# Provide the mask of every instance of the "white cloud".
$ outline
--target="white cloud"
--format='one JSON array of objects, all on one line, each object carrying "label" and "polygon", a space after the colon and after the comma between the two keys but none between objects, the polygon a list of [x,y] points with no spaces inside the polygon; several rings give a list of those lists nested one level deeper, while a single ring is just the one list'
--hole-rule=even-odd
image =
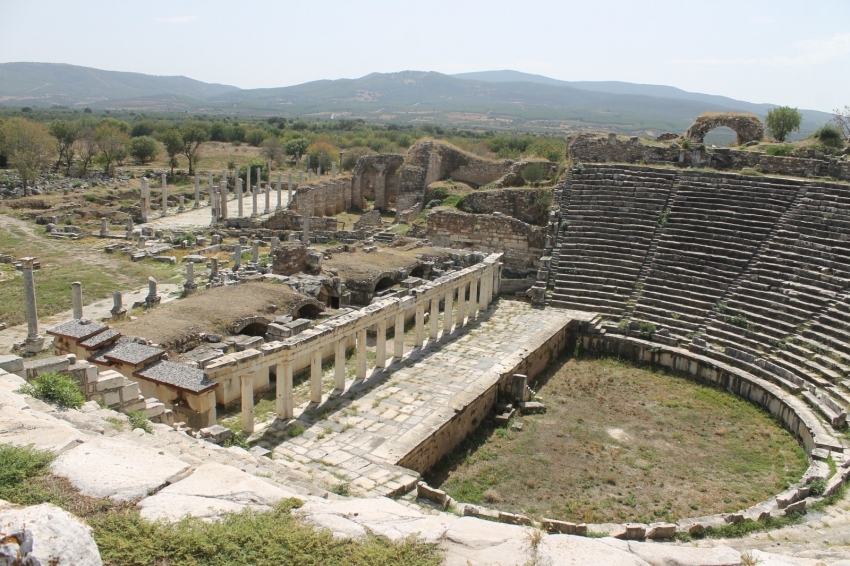
[{"label": "white cloud", "polygon": [[795,55],[763,57],[735,58],[728,59],[716,58],[694,59],[676,59],[672,62],[679,64],[717,66],[726,66],[730,65],[792,68],[805,69],[826,63],[847,56],[850,52],[850,33],[836,35],[827,39],[811,39],[793,43],[796,52]]},{"label": "white cloud", "polygon": [[174,24],[179,24],[190,23],[199,19],[198,16],[192,15],[179,15],[181,16],[159,17],[154,18],[155,21],[163,23]]}]

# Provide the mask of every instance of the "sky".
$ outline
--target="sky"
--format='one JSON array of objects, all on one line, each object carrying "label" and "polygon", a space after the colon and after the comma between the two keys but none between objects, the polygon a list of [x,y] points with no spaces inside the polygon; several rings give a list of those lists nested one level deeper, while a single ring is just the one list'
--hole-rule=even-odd
[{"label": "sky", "polygon": [[87,0],[80,2],[36,0],[0,0],[0,62],[50,62],[159,75],[183,75],[194,79],[249,88],[287,86],[320,79],[356,78],[370,73],[415,70],[448,73],[510,69],[566,80],[611,80],[675,86],[689,91],[716,94],[756,103],[771,103],[830,112],[850,103],[850,0],[714,0],[706,3],[681,0],[580,1],[558,0],[441,0],[279,1]]}]

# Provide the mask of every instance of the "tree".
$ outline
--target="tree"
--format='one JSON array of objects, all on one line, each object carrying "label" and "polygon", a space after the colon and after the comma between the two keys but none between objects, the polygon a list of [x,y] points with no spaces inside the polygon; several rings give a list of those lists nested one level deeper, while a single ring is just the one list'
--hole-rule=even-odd
[{"label": "tree", "polygon": [[310,158],[309,163],[311,168],[316,168],[316,170],[320,165],[323,171],[330,171],[333,163],[338,161],[339,157],[339,149],[330,142],[325,140],[317,140],[308,147],[308,154]]},{"label": "tree", "polygon": [[190,122],[181,127],[181,134],[184,144],[182,152],[187,158],[189,162],[189,176],[193,175],[195,166],[199,157],[198,151],[201,144],[209,139],[209,128],[205,123],[199,122]]},{"label": "tree", "polygon": [[261,145],[261,155],[266,158],[266,159],[275,163],[277,167],[280,167],[284,153],[284,147],[279,138],[275,136],[273,136],[263,141]]},{"label": "tree", "polygon": [[836,125],[840,128],[845,139],[850,139],[850,106],[845,106],[843,110],[835,109],[833,119]]},{"label": "tree", "polygon": [[37,178],[41,170],[48,166],[56,150],[56,140],[50,134],[47,127],[42,124],[15,117],[7,120],[0,127],[0,145],[10,165],[16,169],[21,177],[25,196],[29,194],[28,187],[29,183]]},{"label": "tree", "polygon": [[177,165],[177,155],[183,152],[185,146],[181,133],[174,128],[163,133],[160,137],[160,139],[164,145],[166,153],[169,158],[169,164],[171,168],[171,177],[174,178],[174,169]]},{"label": "tree", "polygon": [[780,142],[784,142],[788,135],[795,131],[799,131],[802,120],[802,116],[796,108],[783,106],[769,110],[766,119],[766,124],[768,129],[776,140]]},{"label": "tree", "polygon": [[57,170],[64,160],[66,167],[66,175],[70,173],[71,168],[75,151],[75,144],[79,131],[79,124],[75,122],[71,122],[64,120],[54,120],[49,127],[49,133],[57,139],[58,159],[56,165]]},{"label": "tree", "polygon": [[100,153],[98,157],[104,168],[104,173],[108,175],[113,175],[113,164],[122,160],[127,153],[127,144],[129,141],[129,136],[127,132],[123,131],[117,125],[107,122],[103,122],[95,131],[95,140]]},{"label": "tree", "polygon": [[263,141],[267,138],[269,134],[265,130],[261,129],[253,129],[248,131],[245,135],[245,141],[246,141],[253,146],[259,147]]},{"label": "tree", "polygon": [[97,125],[96,121],[92,119],[84,119],[79,121],[79,129],[77,139],[75,145],[80,158],[79,167],[78,172],[79,176],[84,176],[87,172],[88,167],[92,162],[96,156],[99,150],[95,136],[95,132]]},{"label": "tree", "polygon": [[286,154],[295,157],[297,165],[300,165],[300,158],[304,153],[309,145],[309,142],[306,138],[301,137],[292,139],[286,143],[284,149]]},{"label": "tree", "polygon": [[159,146],[155,140],[148,136],[140,136],[133,138],[130,142],[130,147],[129,154],[140,164],[145,164],[153,160],[159,154]]}]

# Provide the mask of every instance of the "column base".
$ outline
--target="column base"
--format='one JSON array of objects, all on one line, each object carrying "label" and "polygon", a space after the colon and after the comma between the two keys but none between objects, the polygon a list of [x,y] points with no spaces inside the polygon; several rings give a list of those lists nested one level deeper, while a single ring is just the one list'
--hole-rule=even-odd
[{"label": "column base", "polygon": [[41,352],[44,348],[45,338],[39,335],[35,337],[28,337],[23,344],[23,348],[26,352],[31,353],[36,353]]}]

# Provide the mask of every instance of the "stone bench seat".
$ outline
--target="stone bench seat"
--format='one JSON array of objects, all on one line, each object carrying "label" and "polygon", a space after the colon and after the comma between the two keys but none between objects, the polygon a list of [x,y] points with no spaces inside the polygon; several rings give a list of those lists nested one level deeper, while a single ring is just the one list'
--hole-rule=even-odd
[{"label": "stone bench seat", "polygon": [[824,416],[829,424],[835,429],[839,429],[844,427],[846,423],[846,411],[842,412],[836,411],[825,403],[823,399],[808,391],[803,390],[802,395],[806,402]]},{"label": "stone bench seat", "polygon": [[813,372],[817,375],[823,376],[829,383],[838,383],[843,376],[840,374],[792,351],[789,347],[788,349],[776,349],[775,355],[795,364],[805,371],[809,372]]},{"label": "stone bench seat", "polygon": [[624,276],[630,274],[637,276],[640,271],[641,263],[624,258],[602,257],[593,258],[591,262],[589,257],[563,257],[560,259],[559,272],[563,273],[571,270],[578,270],[579,272],[583,269],[593,272],[612,272]]},{"label": "stone bench seat", "polygon": [[641,250],[637,250],[626,244],[620,247],[603,247],[601,246],[588,248],[586,247],[572,247],[562,248],[560,257],[588,257],[592,259],[597,257],[619,259],[638,264],[642,264],[642,258],[634,258],[635,253],[640,253]]},{"label": "stone bench seat", "polygon": [[666,232],[660,243],[666,249],[703,250],[742,260],[745,263],[750,259],[755,251],[756,247],[752,242],[732,242],[723,240],[705,232],[689,233],[682,233]]},{"label": "stone bench seat", "polygon": [[741,273],[748,263],[748,258],[741,258],[726,256],[723,249],[714,249],[704,246],[689,246],[689,250],[683,245],[672,247],[665,245],[657,253],[656,264],[658,258],[669,261],[673,260],[693,266],[698,266],[712,267],[724,273],[724,276],[734,279]]},{"label": "stone bench seat", "polygon": [[618,292],[619,287],[613,286],[600,286],[596,288],[589,288],[585,286],[579,286],[573,287],[565,286],[558,290],[576,297],[604,298],[610,300],[613,298],[620,297],[624,302],[627,298],[629,296]]},{"label": "stone bench seat", "polygon": [[810,328],[802,330],[801,336],[814,342],[814,343],[822,345],[835,351],[840,352],[845,355],[850,355],[850,344],[845,341],[828,334],[822,333]]},{"label": "stone bench seat", "polygon": [[561,296],[556,294],[552,297],[550,305],[554,307],[591,312],[597,312],[608,315],[618,316],[622,313],[623,305],[609,302],[599,301],[576,301],[566,296]]},{"label": "stone bench seat", "polygon": [[751,363],[745,360],[712,350],[698,349],[698,353],[714,358],[733,366],[738,367],[757,376],[772,382],[778,385],[790,393],[797,394],[802,391],[802,387],[796,382],[790,380],[783,376],[771,371],[766,367],[762,367],[756,363]]},{"label": "stone bench seat", "polygon": [[818,320],[813,322],[810,328],[811,330],[823,335],[827,335],[833,337],[838,341],[846,344],[850,344],[850,331],[846,330],[840,322],[823,315]]},{"label": "stone bench seat", "polygon": [[652,270],[645,281],[644,290],[651,290],[657,288],[676,288],[669,282],[675,282],[679,284],[685,292],[692,291],[696,293],[711,297],[721,294],[725,291],[724,285],[713,280],[708,280],[701,276],[697,277],[684,273],[680,272],[674,277],[662,270],[656,271]]},{"label": "stone bench seat", "polygon": [[746,303],[742,303],[735,308],[729,307],[727,302],[727,310],[723,313],[718,313],[725,321],[727,317],[733,318],[737,315],[745,317],[747,321],[760,327],[764,333],[780,340],[789,336],[796,332],[796,325],[790,324],[771,316],[771,313],[763,314],[750,309]]},{"label": "stone bench seat", "polygon": [[689,269],[693,266],[680,262],[664,262],[656,261],[653,265],[650,275],[656,279],[663,280],[676,281],[680,283],[689,284],[709,288],[718,289],[722,292],[725,290],[730,279],[735,277],[736,273],[726,274],[714,269],[709,269],[702,271],[696,271]]},{"label": "stone bench seat", "polygon": [[740,311],[754,314],[772,320],[780,321],[794,328],[809,317],[797,309],[796,312],[789,312],[784,309],[785,305],[753,297],[749,297],[745,302],[736,297],[731,297],[726,302],[727,308],[734,311]]},{"label": "stone bench seat", "polygon": [[704,318],[704,314],[700,313],[695,313],[677,308],[670,308],[669,304],[664,304],[655,302],[639,301],[635,308],[635,312],[636,316],[642,316],[646,315],[659,316],[676,320],[681,323],[687,323],[694,326],[699,326],[702,322]]},{"label": "stone bench seat", "polygon": [[695,307],[700,308],[706,305],[713,306],[716,302],[717,293],[698,288],[672,287],[665,286],[663,281],[656,284],[649,285],[647,279],[641,291],[641,297],[650,297],[670,300],[674,298],[677,304],[690,304]]},{"label": "stone bench seat", "polygon": [[[725,347],[730,347],[745,351],[753,355],[760,356],[764,356],[764,351],[768,346],[760,341],[749,338],[743,333],[741,329],[717,320],[712,320],[708,326],[706,332],[706,341],[715,342]],[[733,327],[734,331],[726,330]]]},{"label": "stone bench seat", "polygon": [[752,287],[743,284],[731,292],[726,301],[728,305],[738,307],[743,304],[750,305],[770,310],[777,310],[789,316],[789,320],[809,319],[812,312],[812,305],[794,300],[797,295],[787,295],[777,291],[766,290],[761,287]]},{"label": "stone bench seat", "polygon": [[[777,354],[776,352],[767,356],[767,359],[774,364],[787,370],[814,386],[824,388],[832,384],[823,378],[807,370],[801,366]],[[784,352],[782,349],[777,352]]]},{"label": "stone bench seat", "polygon": [[657,330],[663,328],[667,329],[673,334],[678,336],[685,337],[694,331],[695,327],[679,319],[675,319],[659,315],[655,313],[647,312],[640,312],[636,311],[632,316],[632,321],[647,323],[655,325]]},{"label": "stone bench seat", "polygon": [[717,333],[730,339],[738,339],[743,341],[748,344],[751,349],[758,352],[763,352],[773,348],[776,343],[784,337],[779,337],[761,332],[757,329],[748,329],[734,325],[721,318],[715,318],[707,329],[709,333]]},{"label": "stone bench seat", "polygon": [[752,207],[732,207],[725,205],[710,206],[703,208],[690,206],[686,203],[680,203],[671,212],[670,221],[696,223],[717,224],[724,226],[736,227],[740,230],[768,231],[773,228],[781,213],[763,210]]}]

